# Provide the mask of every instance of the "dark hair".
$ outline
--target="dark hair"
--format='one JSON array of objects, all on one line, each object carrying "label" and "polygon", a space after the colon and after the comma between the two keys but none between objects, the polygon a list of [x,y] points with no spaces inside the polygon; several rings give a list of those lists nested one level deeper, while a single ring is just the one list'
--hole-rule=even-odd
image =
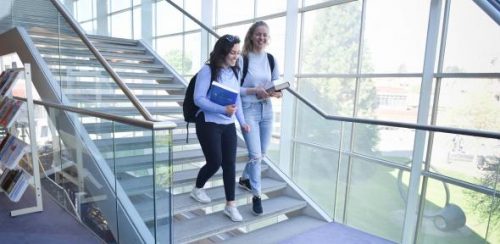
[{"label": "dark hair", "polygon": [[[210,67],[212,72],[215,72],[215,77],[217,78],[219,74],[220,70],[223,66],[225,59],[229,54],[236,43],[237,44],[241,42],[238,36],[230,35],[226,34],[219,38],[215,44],[213,49],[210,55],[208,63]],[[238,64],[236,64],[236,69],[239,69]]]},{"label": "dark hair", "polygon": [[248,53],[252,51],[254,47],[252,40],[252,36],[253,36],[256,29],[261,26],[265,26],[269,31],[269,26],[263,21],[258,21],[253,24],[250,27],[247,32],[245,37],[244,42],[242,53],[244,55],[248,55]]}]

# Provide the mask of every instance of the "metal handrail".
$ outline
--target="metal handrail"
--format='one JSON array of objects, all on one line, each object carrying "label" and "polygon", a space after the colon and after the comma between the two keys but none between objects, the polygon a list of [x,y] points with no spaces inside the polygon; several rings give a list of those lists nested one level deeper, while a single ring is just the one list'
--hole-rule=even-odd
[{"label": "metal handrail", "polygon": [[199,25],[201,27],[218,39],[220,37],[217,33],[207,26],[193,16],[187,12],[182,8],[170,0],[165,0],[166,2],[170,4],[192,20],[193,21]]},{"label": "metal handrail", "polygon": [[[167,121],[157,122],[140,120],[122,116],[93,111],[75,107],[45,101],[33,100],[33,103],[66,111],[94,117],[112,121],[143,128],[150,129],[174,129],[177,125],[173,122]],[[21,100],[26,102],[27,100],[26,98],[14,96],[15,99]]]},{"label": "metal handrail", "polygon": [[103,56],[98,50],[90,41],[82,29],[72,17],[66,10],[62,4],[57,0],[50,0],[59,12],[65,19],[81,39],[84,43],[90,50],[105,69],[110,75],[115,82],[138,110],[145,119],[149,121],[157,121],[143,105],[122,80],[120,77],[113,69]]},{"label": "metal handrail", "polygon": [[484,137],[487,138],[500,139],[500,133],[496,132],[485,131],[466,129],[454,128],[441,126],[425,125],[420,125],[418,124],[379,120],[358,118],[339,116],[329,115],[313,104],[307,99],[294,90],[290,88],[286,88],[290,93],[324,118],[328,120],[368,124],[386,126],[406,128],[408,129],[423,130],[435,132],[458,134],[472,136]]}]

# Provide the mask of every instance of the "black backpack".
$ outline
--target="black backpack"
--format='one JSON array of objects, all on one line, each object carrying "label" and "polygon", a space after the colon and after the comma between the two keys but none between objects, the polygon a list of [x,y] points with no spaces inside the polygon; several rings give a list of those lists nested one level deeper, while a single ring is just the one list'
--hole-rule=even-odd
[{"label": "black backpack", "polygon": [[[248,56],[244,55],[243,58],[243,72],[240,85],[243,86],[243,83],[246,76],[248,72],[248,62],[249,64]],[[267,57],[269,62],[271,72],[271,76],[275,66],[274,58],[271,54],[267,53]]]},{"label": "black backpack", "polygon": [[[197,74],[195,74],[190,80],[188,86],[186,90],[185,97],[183,103],[183,115],[185,122],[187,122],[186,126],[187,132],[186,139],[186,143],[188,143],[188,139],[189,133],[188,134],[189,123],[194,123],[196,120],[196,113],[199,109],[199,108],[194,102],[194,90],[196,82]],[[217,81],[213,67],[209,65],[211,72],[211,78],[210,85],[208,90],[210,90],[211,84],[212,86],[212,81]],[[238,80],[238,73],[236,69],[237,68],[232,68],[234,73]]]}]

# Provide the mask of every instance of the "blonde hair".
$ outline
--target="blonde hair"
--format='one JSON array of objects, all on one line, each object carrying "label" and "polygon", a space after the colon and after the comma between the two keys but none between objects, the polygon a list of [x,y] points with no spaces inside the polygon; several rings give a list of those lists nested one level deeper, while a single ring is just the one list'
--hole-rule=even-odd
[{"label": "blonde hair", "polygon": [[248,53],[252,51],[254,47],[253,44],[252,40],[251,40],[254,33],[257,27],[264,26],[269,30],[269,26],[263,21],[258,21],[251,25],[245,36],[244,43],[242,53],[244,55],[248,55]]}]

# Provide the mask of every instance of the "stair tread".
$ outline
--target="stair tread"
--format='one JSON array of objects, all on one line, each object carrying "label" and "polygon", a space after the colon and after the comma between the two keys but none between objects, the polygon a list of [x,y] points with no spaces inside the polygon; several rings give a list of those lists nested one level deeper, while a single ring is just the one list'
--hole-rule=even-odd
[{"label": "stair tread", "polygon": [[[152,182],[152,175],[147,175],[149,176],[134,177],[126,179],[120,179],[119,181],[121,185],[125,191],[129,196],[138,195],[147,193],[151,193],[153,191]],[[199,169],[197,168],[196,169],[186,170],[178,173],[182,173],[183,174],[174,173],[173,179],[174,185],[178,185],[188,183],[193,183],[197,176]],[[242,162],[236,162],[236,172],[242,172],[245,166],[246,161]],[[219,169],[214,175],[211,179],[212,180],[220,179],[222,176],[222,169]],[[267,170],[268,166],[263,165],[261,169],[263,171]]]},{"label": "stair tread", "polygon": [[[69,66],[83,66],[81,65],[96,67],[102,67],[102,66],[97,60],[73,59],[67,60],[69,59],[64,59],[49,57],[45,57],[44,59],[48,62],[46,63],[58,65],[60,61],[64,60],[64,62],[60,65]],[[116,63],[111,63],[111,66],[116,67],[134,69],[140,68],[143,69],[159,69],[163,70],[163,66],[157,64],[149,63],[122,63],[118,62]]]},{"label": "stair tread", "polygon": [[[263,219],[273,217],[303,208],[307,205],[305,201],[286,196],[280,196],[261,201],[266,211],[261,216],[254,216],[251,212],[251,204],[238,207],[239,211],[243,217],[243,222],[233,222],[221,212],[217,212],[202,216],[192,218],[192,219],[178,221],[174,220],[173,226],[174,234],[174,242],[177,243],[190,242],[203,239],[213,235],[255,223]],[[160,230],[159,233],[163,233],[163,228],[170,228],[168,225],[158,226]]]},{"label": "stair tread", "polygon": [[[129,101],[128,97],[123,94],[71,94],[71,101],[82,101],[88,104],[91,103],[114,102]],[[159,94],[157,95],[136,95],[139,101],[146,102],[163,102],[167,101],[174,102],[180,102],[184,100],[184,95],[175,95]]]},{"label": "stair tread", "polygon": [[[154,82],[156,83],[125,83],[129,88],[133,90],[184,90],[186,87],[182,84],[161,84]],[[69,84],[65,84],[65,89],[69,91],[71,89],[100,89],[98,90],[107,89],[121,89],[115,83],[107,82],[80,82],[76,81]]]},{"label": "stair tread", "polygon": [[[128,72],[116,72],[119,76],[124,78],[143,79],[166,80],[173,80],[173,75],[166,74],[162,73],[150,73]],[[108,78],[112,76],[106,71],[72,71],[68,72],[65,70],[61,72],[57,70],[52,70],[52,73],[57,76],[61,76],[84,77],[97,77]]]},{"label": "stair tread", "polygon": [[[99,112],[115,114],[115,115],[126,116],[135,116],[140,115],[139,111],[134,107],[100,107],[98,108],[91,108],[91,110]],[[181,114],[182,112],[182,107],[178,106],[179,107],[167,106],[146,106],[147,110],[154,115],[157,114]]]},{"label": "stair tread", "polygon": [[[190,150],[174,151],[172,156],[175,160],[174,161],[174,165],[181,164],[186,162],[192,162],[196,160],[204,161],[203,153],[201,149],[192,149]],[[123,157],[119,157],[115,158],[116,162],[119,167],[124,167],[134,165],[144,165],[149,164],[149,166],[144,168],[151,168],[151,163],[152,155],[151,154],[147,155],[129,156]],[[246,149],[238,148],[237,151],[237,157],[241,157],[248,155]],[[168,158],[168,153],[158,153],[157,156],[157,160],[164,160]]]},{"label": "stair tread", "polygon": [[[100,133],[107,132],[111,133],[111,131],[118,132],[130,132],[131,130],[135,130],[135,127],[132,127],[124,124],[118,123],[119,124],[108,122],[104,122],[100,123],[85,123],[84,126],[89,134],[96,134]],[[177,124],[177,128],[184,129],[185,129],[186,122],[181,118],[180,117],[178,118],[171,118],[167,120],[161,120],[164,121],[169,121],[174,123]],[[195,132],[195,127],[194,123],[190,123],[190,132]]]},{"label": "stair tread", "polygon": [[304,215],[295,216],[291,218],[269,226],[247,233],[225,240],[224,239],[224,243],[234,244],[245,243],[255,243],[266,244],[279,243],[279,242],[305,232],[319,227],[328,223],[328,222]]},{"label": "stair tread", "polygon": [[[110,138],[95,140],[94,141],[97,147],[101,148],[114,146],[114,151],[128,150],[135,149],[147,149],[152,147],[151,143],[152,143],[152,135],[147,135],[145,136],[140,136],[117,138]],[[178,134],[173,134],[173,144],[176,145],[185,144],[186,137],[186,133],[180,133]],[[197,135],[194,133],[190,133],[188,139],[189,137],[189,144],[193,144],[198,143]],[[104,131],[107,133],[111,133],[111,131]],[[132,146],[132,148],[128,147]]]},{"label": "stair tread", "polygon": [[[175,195],[173,200],[174,204],[173,210],[173,214],[178,214],[184,212],[207,207],[226,202],[225,201],[224,189],[223,186],[216,186],[218,187],[206,188],[207,194],[212,198],[212,202],[208,204],[203,204],[193,200],[190,196],[190,192]],[[154,221],[154,214],[155,214],[152,201],[144,201],[134,205],[139,212],[145,222]],[[286,187],[286,183],[269,178],[262,178],[262,191],[264,194],[281,189]],[[157,219],[160,219],[169,217],[170,211],[170,206],[165,204],[157,206],[156,210],[157,214]],[[251,196],[249,192],[238,187],[235,190],[235,199],[242,199]],[[157,202],[163,202],[167,199],[160,200]],[[168,197],[165,193],[165,198]]]}]

